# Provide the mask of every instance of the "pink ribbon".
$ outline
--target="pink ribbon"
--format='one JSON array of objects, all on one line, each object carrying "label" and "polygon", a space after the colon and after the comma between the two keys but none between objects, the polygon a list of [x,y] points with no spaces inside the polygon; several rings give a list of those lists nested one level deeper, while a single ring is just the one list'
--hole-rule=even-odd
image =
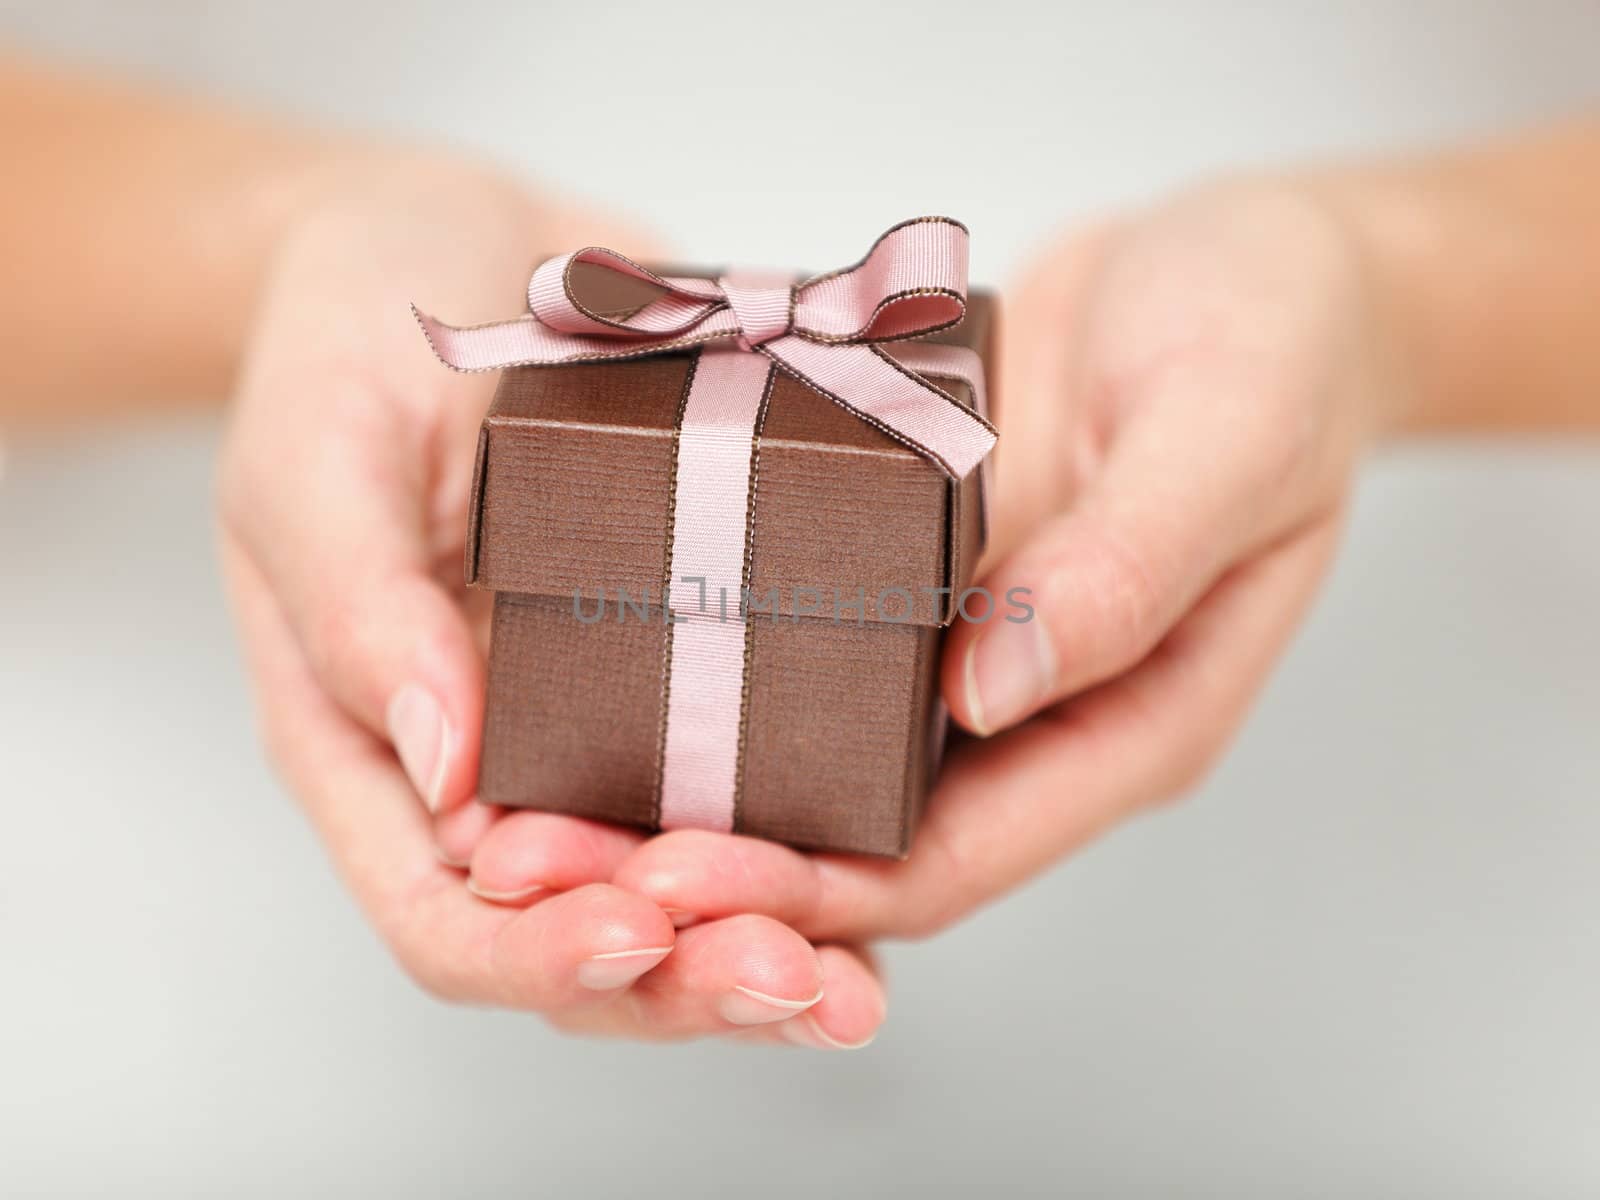
[{"label": "pink ribbon", "polygon": [[[529,314],[513,321],[454,328],[413,310],[436,355],[461,372],[624,359],[699,348],[678,432],[671,547],[668,660],[665,667],[659,826],[733,829],[738,799],[749,629],[739,602],[747,583],[759,440],[774,368],[787,374],[913,449],[953,479],[963,479],[983,462],[997,436],[984,415],[982,363],[970,349],[921,344],[886,350],[881,346],[955,325],[965,313],[968,235],[964,225],[930,216],[894,225],[855,266],[795,283],[769,275],[732,272],[715,281],[657,274],[608,249],[591,247],[548,260],[535,270],[528,290]],[[643,286],[642,302],[621,312],[584,302],[582,278],[604,270]],[[977,404],[969,409],[922,372],[968,382]]]}]

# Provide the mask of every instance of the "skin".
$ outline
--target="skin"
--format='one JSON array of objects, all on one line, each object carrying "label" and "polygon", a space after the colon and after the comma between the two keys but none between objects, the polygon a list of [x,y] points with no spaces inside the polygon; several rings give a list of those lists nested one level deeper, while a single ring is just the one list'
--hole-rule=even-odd
[{"label": "skin", "polygon": [[[986,588],[1031,587],[1036,621],[954,626],[947,643],[942,690],[967,738],[954,747],[913,854],[904,864],[805,854],[747,838],[689,832],[652,837],[552,814],[498,812],[473,802],[483,688],[484,604],[459,578],[471,454],[493,379],[441,371],[410,321],[408,300],[468,323],[518,312],[529,267],[557,250],[597,243],[649,258],[650,240],[467,162],[259,127],[224,113],[0,63],[0,121],[17,154],[0,251],[16,268],[0,308],[35,352],[0,361],[0,419],[57,423],[119,406],[233,401],[217,486],[220,550],[271,756],[380,936],[419,984],[447,999],[540,1012],[564,1029],[658,1039],[717,1034],[832,1049],[866,1043],[884,1018],[885,996],[865,943],[940,930],[1120,821],[1190,790],[1225,746],[1310,601],[1333,553],[1353,471],[1375,440],[1409,431],[1595,428],[1600,422],[1600,129],[1578,126],[1440,159],[1219,183],[1058,238],[1010,290],[999,385],[1002,443]],[[87,324],[106,353],[75,352]]]}]

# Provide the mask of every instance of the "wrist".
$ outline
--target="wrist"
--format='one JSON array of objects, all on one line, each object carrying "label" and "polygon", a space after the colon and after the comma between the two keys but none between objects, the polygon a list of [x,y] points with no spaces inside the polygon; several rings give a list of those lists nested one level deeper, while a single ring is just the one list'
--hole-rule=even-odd
[{"label": "wrist", "polygon": [[618,242],[590,211],[581,212],[546,197],[507,172],[487,164],[443,154],[402,150],[361,150],[318,165],[299,188],[300,201],[281,230],[263,279],[269,285],[291,275],[302,288],[335,278],[339,289],[421,301],[466,323],[499,319],[523,306],[529,273],[541,258],[586,242],[630,247],[627,236]]},{"label": "wrist", "polygon": [[1366,403],[1368,441],[1377,441],[1407,433],[1427,421],[1416,343],[1410,332],[1410,300],[1404,279],[1409,247],[1426,239],[1425,209],[1397,190],[1359,172],[1334,171],[1302,178],[1298,184],[1325,212],[1340,232],[1353,268],[1357,332],[1360,347],[1357,385]]},{"label": "wrist", "polygon": [[275,254],[309,228],[339,221],[347,238],[352,227],[421,229],[438,222],[430,232],[440,239],[463,242],[466,252],[475,244],[491,243],[504,250],[523,242],[534,246],[549,208],[527,185],[495,166],[453,154],[402,147],[354,145],[308,156],[281,184],[286,199],[271,250]]},{"label": "wrist", "polygon": [[1359,243],[1403,385],[1387,418],[1386,433],[1593,428],[1600,374],[1593,282],[1600,259],[1600,240],[1593,235],[1594,195],[1600,195],[1600,136],[1581,128],[1424,160],[1326,174],[1315,184],[1343,216]]}]

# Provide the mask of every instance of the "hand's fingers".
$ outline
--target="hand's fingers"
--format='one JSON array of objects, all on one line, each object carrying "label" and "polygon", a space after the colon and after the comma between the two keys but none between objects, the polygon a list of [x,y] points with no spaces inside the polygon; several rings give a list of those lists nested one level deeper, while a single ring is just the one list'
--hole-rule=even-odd
[{"label": "hand's fingers", "polygon": [[443,812],[433,818],[433,834],[437,855],[443,864],[459,870],[466,870],[478,845],[501,817],[503,810],[483,803],[470,803]]},{"label": "hand's fingers", "polygon": [[1329,517],[1236,571],[1216,586],[1150,658],[1132,673],[1061,707],[995,744],[969,743],[941,786],[911,859],[886,873],[837,858],[820,863],[825,888],[814,928],[845,936],[858,927],[925,932],[941,927],[1020,882],[1139,809],[1177,796],[1197,784],[1255,697],[1314,594],[1337,543],[1337,518]]},{"label": "hand's fingers", "polygon": [[297,221],[279,246],[259,304],[220,477],[221,517],[263,570],[324,690],[365,727],[392,740],[418,793],[438,812],[465,802],[475,786],[483,688],[481,660],[450,588],[435,585],[436,570],[457,579],[478,423],[492,393],[494,377],[448,373],[431,355],[409,312],[407,300],[425,301],[459,321],[496,320],[525,288],[527,265],[582,234],[637,251],[644,242],[594,210],[537,200],[494,178],[413,177],[401,171],[405,212],[395,219],[374,219],[374,207],[394,206],[394,196],[363,181],[344,181]]},{"label": "hand's fingers", "polygon": [[[488,960],[471,980],[474,990],[492,987],[498,990],[497,1001],[509,1007],[523,1007],[555,1015],[594,1002],[596,993],[618,994],[674,953],[674,928],[657,906],[609,884],[589,884],[514,913],[491,937]],[[452,890],[447,898],[451,907],[468,902],[494,908],[464,892]]]},{"label": "hand's fingers", "polygon": [[[363,726],[390,739],[419,795],[436,812],[462,804],[475,790],[483,688],[483,663],[459,601],[432,576],[441,548],[432,544],[435,461],[427,439],[428,416],[411,413],[368,379],[306,368],[307,377],[270,375],[270,366],[258,364],[241,391],[241,424],[221,471],[220,500],[224,524],[256,562],[280,605],[322,688]],[[284,413],[282,430],[253,417],[263,409],[290,408],[312,395],[327,419]],[[465,411],[481,410],[483,397],[452,380],[439,383]],[[453,470],[446,484],[466,498],[467,479]],[[417,371],[435,367],[417,355]]]},{"label": "hand's fingers", "polygon": [[478,896],[498,903],[521,905],[540,895],[572,889],[587,883],[610,881],[621,863],[645,840],[641,833],[606,824],[555,813],[524,811],[504,815],[484,836],[472,856],[469,886]]},{"label": "hand's fingers", "polygon": [[[1198,367],[1179,363],[1138,384],[1137,409],[1119,428],[1108,457],[1089,490],[1066,512],[1045,521],[981,581],[995,601],[983,619],[958,621],[952,628],[943,659],[943,689],[953,715],[967,728],[984,736],[1013,725],[1050,704],[1121,673],[1143,659],[1232,562],[1300,517],[1299,433],[1276,428],[1294,423],[1244,365]],[[1236,401],[1260,395],[1259,405]]]},{"label": "hand's fingers", "polygon": [[[744,1042],[796,1045],[821,1050],[853,1050],[870,1044],[885,1019],[887,1003],[879,971],[866,949],[826,944],[815,949],[822,974],[822,999],[797,1013],[753,1024],[730,1024],[718,1012],[684,995],[669,1001],[660,998],[659,990],[668,985],[672,973],[663,969],[649,975],[614,1005],[575,1007],[564,1011],[555,1022],[570,1032],[667,1039],[719,1034]],[[699,989],[704,983],[699,976],[679,975],[678,981]]]},{"label": "hand's fingers", "polygon": [[816,952],[806,940],[786,926],[764,917],[747,914],[679,931],[673,952],[662,964],[639,981],[628,996],[633,1018],[658,1036],[675,1037],[724,1032],[787,1020],[817,1005],[823,996],[823,968]]},{"label": "hand's fingers", "polygon": [[671,921],[649,900],[608,885],[591,885],[524,910],[495,906],[471,895],[459,873],[438,862],[428,821],[384,745],[354,724],[320,691],[273,599],[241,550],[225,542],[223,558],[258,693],[266,739],[354,895],[404,967],[419,983],[445,998],[548,1012],[602,1001],[668,955],[675,939]]},{"label": "hand's fingers", "polygon": [[1314,592],[1337,537],[1331,518],[1235,573],[1213,590],[1149,660],[1131,673],[999,738],[956,747],[907,861],[891,863],[838,855],[806,855],[758,840],[707,834],[676,834],[649,841],[619,869],[618,882],[667,906],[712,916],[738,911],[769,913],[817,941],[930,934],[1053,861],[1143,805],[1173,796],[1194,782],[1247,706]]},{"label": "hand's fingers", "polygon": [[863,1048],[873,1040],[886,1015],[886,996],[877,974],[863,953],[835,945],[825,945],[816,949],[824,974],[823,999],[805,1012],[776,1024],[757,1027],[750,1036],[759,1040],[781,1041],[814,1049],[846,1050]]},{"label": "hand's fingers", "polygon": [[821,901],[822,885],[812,857],[779,844],[756,838],[698,830],[684,830],[665,833],[644,842],[617,867],[613,883],[651,899],[670,913],[683,912],[708,920],[756,911],[789,925],[802,926],[816,915]]}]

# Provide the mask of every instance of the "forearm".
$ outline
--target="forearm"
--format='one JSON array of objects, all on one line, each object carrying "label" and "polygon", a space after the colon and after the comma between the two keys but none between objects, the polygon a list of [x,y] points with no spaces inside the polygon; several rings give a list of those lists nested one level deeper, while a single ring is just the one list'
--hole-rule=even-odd
[{"label": "forearm", "polygon": [[1398,382],[1392,432],[1600,429],[1600,121],[1418,163],[1328,173],[1316,183],[1344,213],[1362,243]]},{"label": "forearm", "polygon": [[224,396],[270,246],[299,204],[318,168],[337,152],[332,145],[200,109],[196,106],[11,62],[0,64],[0,111],[10,182],[0,203],[0,258],[8,264],[0,311],[11,349],[0,361],[0,420],[52,421],[136,402],[180,405]]},{"label": "forearm", "polygon": [[283,128],[200,103],[0,60],[0,143],[7,147],[8,186],[0,194],[0,262],[7,264],[0,314],[9,350],[0,360],[0,425],[58,423],[97,412],[219,403],[228,395],[264,278],[285,232],[313,210],[360,196],[363,203],[429,204],[439,196],[478,197],[477,223],[526,227],[531,244],[540,209],[520,185],[492,170],[442,155]]}]

